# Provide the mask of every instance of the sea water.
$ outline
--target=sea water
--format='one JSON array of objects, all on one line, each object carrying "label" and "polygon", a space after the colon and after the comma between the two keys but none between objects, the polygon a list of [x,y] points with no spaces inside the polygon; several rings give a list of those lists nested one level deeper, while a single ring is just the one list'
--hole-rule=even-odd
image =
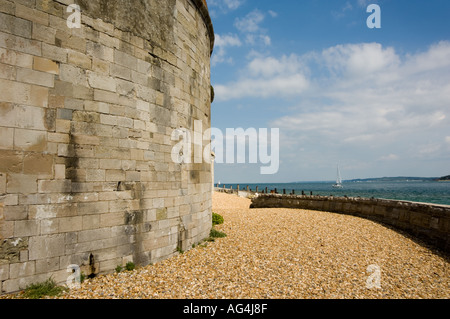
[{"label": "sea water", "polygon": [[[450,182],[426,181],[358,181],[346,182],[344,181],[342,190],[331,187],[336,182],[309,182],[299,183],[247,184],[243,183],[239,184],[240,190],[245,190],[248,186],[253,192],[258,187],[260,193],[267,187],[269,191],[276,189],[282,195],[284,188],[289,195],[294,189],[296,195],[301,195],[303,190],[308,196],[312,191],[313,195],[347,197],[377,198],[399,200],[446,205],[450,205]],[[226,184],[225,187],[236,189],[238,184]]]}]

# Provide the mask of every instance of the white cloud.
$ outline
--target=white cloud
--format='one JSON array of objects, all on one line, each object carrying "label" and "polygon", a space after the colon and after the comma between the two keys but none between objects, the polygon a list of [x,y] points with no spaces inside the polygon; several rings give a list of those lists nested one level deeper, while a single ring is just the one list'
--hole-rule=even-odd
[{"label": "white cloud", "polygon": [[216,96],[218,96],[218,100],[226,100],[247,97],[267,98],[275,96],[290,96],[297,95],[308,87],[308,82],[304,76],[300,74],[292,74],[294,75],[282,76],[281,75],[270,78],[245,78],[239,81],[226,86],[222,85],[215,85]]},{"label": "white cloud", "polygon": [[278,15],[278,13],[272,10],[270,10],[268,11],[269,15],[273,18],[276,18]]},{"label": "white cloud", "polygon": [[[448,153],[450,141],[448,134],[450,125],[450,42],[441,42],[430,47],[424,52],[401,56],[392,48],[387,48],[375,43],[339,45],[320,52],[297,57],[289,63],[280,63],[278,59],[268,58],[260,61],[256,59],[250,62],[249,69],[253,67],[262,75],[272,75],[275,70],[280,70],[282,65],[302,69],[310,67],[313,75],[305,78],[309,85],[297,95],[300,101],[295,107],[291,105],[289,114],[274,120],[269,124],[273,127],[279,127],[291,143],[298,143],[291,150],[303,148],[315,155],[318,149],[323,151],[322,161],[328,161],[332,154],[344,156],[344,150],[363,161],[380,160],[390,162],[400,159],[408,160],[421,159],[450,158]],[[298,158],[305,156],[304,152],[298,154]]]},{"label": "white cloud", "polygon": [[446,68],[450,66],[450,41],[442,41],[438,43],[433,45],[432,45],[428,51],[414,55],[409,55],[407,60],[405,63],[405,69],[411,74],[419,74],[422,72],[440,71],[442,68]]},{"label": "white cloud", "polygon": [[243,32],[247,32],[254,33],[260,31],[260,24],[264,21],[265,17],[265,16],[260,10],[256,9],[255,9],[244,17],[242,18],[236,18],[234,26],[240,31]]},{"label": "white cloud", "polygon": [[303,66],[298,56],[292,54],[289,56],[283,56],[279,59],[272,57],[257,57],[252,60],[248,65],[248,69],[253,76],[261,76],[268,77],[273,76],[277,74],[290,74],[300,72]]},{"label": "white cloud", "polygon": [[386,72],[398,67],[400,61],[393,48],[383,48],[379,43],[364,43],[362,44],[358,44],[338,45],[325,50],[321,54],[318,58],[320,63],[321,63],[331,71],[345,77],[358,77],[358,82],[362,76],[363,77],[375,75],[379,77],[383,75],[379,72]]},{"label": "white cloud", "polygon": [[365,8],[370,4],[375,2],[372,0],[357,0],[358,7],[359,6]]},{"label": "white cloud", "polygon": [[427,157],[436,155],[441,149],[441,145],[442,146],[440,143],[436,143],[432,142],[434,143],[430,143],[418,146],[417,154],[414,156],[423,157]]},{"label": "white cloud", "polygon": [[[385,47],[376,43],[347,44],[335,46],[319,52],[310,52],[303,55],[264,56],[255,52],[248,56],[248,64],[235,81],[223,84],[215,84],[217,101],[223,101],[251,97],[276,100],[276,107],[283,110],[283,116],[276,114],[268,126],[279,128],[283,138],[281,142],[289,156],[284,155],[282,147],[280,155],[287,165],[296,165],[295,161],[304,160],[313,161],[318,168],[330,165],[330,161],[336,161],[345,156],[348,164],[356,169],[367,170],[370,166],[381,172],[389,167],[394,171],[414,169],[413,161],[440,159],[444,161],[450,157],[450,107],[450,42],[440,42],[419,53],[401,55],[392,47]],[[298,100],[293,105],[292,98]]]},{"label": "white cloud", "polygon": [[332,15],[337,19],[343,18],[346,14],[347,11],[350,11],[354,8],[348,0],[343,7],[339,10],[338,11],[334,11],[333,10]]},{"label": "white cloud", "polygon": [[399,156],[395,154],[390,154],[386,156],[383,156],[379,159],[382,161],[394,161],[399,160]]},{"label": "white cloud", "polygon": [[[245,35],[245,40],[246,44],[254,46],[255,45],[261,44],[265,46],[271,46],[271,39],[269,35],[267,35],[267,30],[261,27],[261,25],[264,21],[266,17],[266,14],[257,9],[255,9],[244,17],[235,19],[234,25],[239,31]],[[269,15],[274,16],[275,12],[269,10]]]},{"label": "white cloud", "polygon": [[239,46],[241,45],[241,41],[239,40],[238,36],[234,35],[222,35],[216,34],[215,37],[215,46],[221,47],[234,46]]},{"label": "white cloud", "polygon": [[224,0],[224,2],[229,9],[234,10],[240,7],[245,1],[243,0]]},{"label": "white cloud", "polygon": [[265,35],[260,35],[260,38],[264,44],[264,45],[269,46],[271,45],[271,38],[269,36]]},{"label": "white cloud", "polygon": [[215,37],[215,49],[210,63],[214,66],[220,63],[232,63],[233,61],[231,56],[227,56],[227,48],[232,47],[240,47],[242,44],[238,36],[230,34],[226,35],[222,35],[216,34]]},{"label": "white cloud", "polygon": [[218,8],[222,10],[223,11],[235,10],[239,8],[245,1],[246,0],[208,0],[208,6],[211,8]]},{"label": "white cloud", "polygon": [[[343,109],[351,113],[363,109],[367,112],[367,104],[371,106],[376,117],[384,119],[388,122],[400,121],[408,116],[410,120],[415,119],[419,120],[426,106],[426,118],[434,123],[449,119],[448,106],[450,99],[450,42],[444,41],[432,46],[426,52],[401,56],[391,47],[386,48],[377,43],[368,43],[339,45],[326,49],[321,52],[310,52],[300,56],[295,54],[278,57],[270,56],[263,56],[253,51],[243,76],[235,82],[220,85],[225,89],[253,79],[260,82],[269,81],[274,77],[290,78],[294,75],[301,75],[305,83],[311,83],[315,85],[308,85],[308,91],[302,90],[294,92],[305,101],[300,107],[305,107],[308,99],[326,99],[330,101],[331,107]],[[235,36],[223,42],[229,45],[233,44],[237,45],[241,42]],[[233,95],[238,98],[246,95]],[[416,109],[422,112],[409,112]],[[222,99],[231,99],[224,96]]]},{"label": "white cloud", "polygon": [[236,81],[225,85],[219,84],[215,84],[216,97],[218,101],[251,97],[267,98],[276,96],[281,97],[295,96],[304,91],[309,85],[308,81],[303,72],[301,61],[294,55],[288,56],[284,56],[279,59],[272,57],[265,57],[257,56],[252,59],[243,73],[246,75]]},{"label": "white cloud", "polygon": [[253,34],[247,34],[246,37],[246,43],[250,45],[255,45],[259,43],[260,43],[266,46],[270,46],[271,44],[271,39],[269,36],[261,34],[257,35]]}]

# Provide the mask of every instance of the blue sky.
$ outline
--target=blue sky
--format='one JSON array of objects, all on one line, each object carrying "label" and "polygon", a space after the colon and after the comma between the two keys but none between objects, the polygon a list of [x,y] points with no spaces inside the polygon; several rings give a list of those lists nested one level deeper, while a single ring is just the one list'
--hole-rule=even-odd
[{"label": "blue sky", "polygon": [[[235,164],[217,163],[215,167],[215,180],[224,183],[255,183],[334,180],[337,163],[344,179],[392,176],[441,176],[450,174],[450,18],[450,0],[342,0],[269,1],[265,0],[207,0],[216,36],[215,48],[211,60],[211,76],[216,95],[212,108],[212,126],[225,132],[226,128],[278,128],[280,133],[278,174],[262,175],[260,169],[263,164]],[[371,13],[366,12],[368,4],[378,4],[381,10],[381,29],[369,29],[366,22]]]}]

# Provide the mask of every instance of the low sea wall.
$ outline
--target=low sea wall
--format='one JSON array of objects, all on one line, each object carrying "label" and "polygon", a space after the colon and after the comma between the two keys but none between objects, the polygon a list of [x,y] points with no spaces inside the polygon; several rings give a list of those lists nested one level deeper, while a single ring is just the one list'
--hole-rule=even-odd
[{"label": "low sea wall", "polygon": [[252,199],[251,208],[286,208],[314,210],[345,214],[366,218],[392,227],[403,231],[432,245],[448,254],[450,253],[450,206],[392,200],[359,198],[312,196],[295,196],[272,194],[260,195]]},{"label": "low sea wall", "polygon": [[244,191],[236,189],[219,188],[215,187],[214,190],[216,192],[224,193],[229,194],[233,194],[239,196],[239,197],[250,198],[253,196],[255,196],[255,193],[250,191]]}]

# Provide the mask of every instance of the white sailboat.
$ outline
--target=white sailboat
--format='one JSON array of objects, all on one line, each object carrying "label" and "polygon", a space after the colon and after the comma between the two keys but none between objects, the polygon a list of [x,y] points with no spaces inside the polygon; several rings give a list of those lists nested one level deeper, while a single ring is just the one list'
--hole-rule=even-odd
[{"label": "white sailboat", "polygon": [[342,181],[340,173],[339,166],[337,166],[337,178],[336,182],[333,186],[333,188],[343,188]]}]

